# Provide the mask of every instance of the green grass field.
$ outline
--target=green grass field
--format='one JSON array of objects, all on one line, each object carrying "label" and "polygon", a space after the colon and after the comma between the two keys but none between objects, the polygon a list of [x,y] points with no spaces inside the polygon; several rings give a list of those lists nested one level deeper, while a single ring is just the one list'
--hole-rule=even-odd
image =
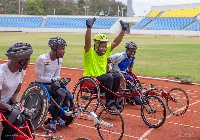
[{"label": "green grass field", "polygon": [[[133,35],[125,35],[123,40],[119,46],[113,51],[113,55],[114,54],[125,50],[124,46],[127,41],[135,41],[138,45],[134,67],[134,73],[141,75],[147,76],[170,77],[178,79],[185,79],[200,82],[200,37],[189,37],[167,36],[155,36]],[[7,59],[4,53],[7,48],[17,42],[25,42],[29,43],[33,46],[34,52],[31,58],[31,62],[35,62],[37,57],[42,54],[50,52],[50,48],[47,46],[48,40],[51,37],[57,36],[65,39],[68,45],[66,49],[66,53],[63,59],[63,66],[72,67],[76,67],[83,68],[83,58],[82,54],[84,43],[84,34],[74,33],[19,33],[0,33],[0,41],[1,39],[0,48],[0,59]],[[107,34],[110,44],[117,35],[115,34]]]}]

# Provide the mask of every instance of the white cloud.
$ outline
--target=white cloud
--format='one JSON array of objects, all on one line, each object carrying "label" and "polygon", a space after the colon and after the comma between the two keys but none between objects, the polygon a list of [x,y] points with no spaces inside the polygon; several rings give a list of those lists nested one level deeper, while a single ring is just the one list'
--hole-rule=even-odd
[{"label": "white cloud", "polygon": [[[154,6],[172,5],[184,4],[199,3],[200,3],[200,0],[132,0],[133,5],[133,9],[135,12],[136,16],[142,16],[146,15],[151,11],[151,7]],[[115,1],[119,1],[125,4],[127,4],[127,0],[117,0]],[[145,11],[147,12],[144,12]]]}]

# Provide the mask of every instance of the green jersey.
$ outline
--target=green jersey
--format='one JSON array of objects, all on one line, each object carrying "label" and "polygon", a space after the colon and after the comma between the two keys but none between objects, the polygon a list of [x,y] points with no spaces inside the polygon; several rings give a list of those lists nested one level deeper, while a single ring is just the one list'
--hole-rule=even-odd
[{"label": "green jersey", "polygon": [[84,62],[84,72],[83,76],[87,76],[94,77],[99,76],[106,73],[107,67],[107,59],[109,55],[110,57],[111,53],[111,44],[107,45],[107,50],[104,55],[101,56],[97,55],[97,54],[93,47],[92,46],[86,54],[85,51],[86,50],[83,50]]}]

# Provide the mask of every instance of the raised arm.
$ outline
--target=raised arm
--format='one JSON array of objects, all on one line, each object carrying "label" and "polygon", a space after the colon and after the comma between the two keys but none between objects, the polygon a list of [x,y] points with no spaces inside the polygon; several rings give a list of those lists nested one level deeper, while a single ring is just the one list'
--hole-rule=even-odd
[{"label": "raised arm", "polygon": [[91,46],[91,29],[93,25],[96,20],[95,16],[93,19],[90,19],[86,20],[86,24],[87,28],[85,36],[85,47],[84,45],[85,53],[87,53],[88,52]]},{"label": "raised arm", "polygon": [[117,46],[119,45],[122,40],[126,30],[129,28],[129,23],[123,22],[122,20],[118,21],[120,22],[122,29],[122,30],[119,34],[114,40],[111,44],[111,51]]}]

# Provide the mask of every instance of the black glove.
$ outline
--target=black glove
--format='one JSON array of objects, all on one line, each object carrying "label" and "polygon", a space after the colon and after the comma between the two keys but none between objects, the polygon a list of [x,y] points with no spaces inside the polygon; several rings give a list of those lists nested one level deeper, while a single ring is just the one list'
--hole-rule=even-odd
[{"label": "black glove", "polygon": [[66,86],[71,80],[71,78],[61,78],[59,81],[60,85],[62,86]]},{"label": "black glove", "polygon": [[120,22],[122,29],[122,30],[126,31],[129,27],[129,23],[123,22],[122,20],[118,21]]},{"label": "black glove", "polygon": [[95,16],[93,19],[88,19],[86,20],[86,24],[87,28],[92,28],[93,25],[96,20]]},{"label": "black glove", "polygon": [[30,110],[26,108],[25,107],[23,113],[27,118],[32,119],[32,116],[36,113],[36,109],[34,108],[30,109]]},{"label": "black glove", "polygon": [[51,88],[52,90],[56,90],[60,88],[61,88],[61,86],[59,82],[55,80],[51,79],[52,83],[51,84]]}]

